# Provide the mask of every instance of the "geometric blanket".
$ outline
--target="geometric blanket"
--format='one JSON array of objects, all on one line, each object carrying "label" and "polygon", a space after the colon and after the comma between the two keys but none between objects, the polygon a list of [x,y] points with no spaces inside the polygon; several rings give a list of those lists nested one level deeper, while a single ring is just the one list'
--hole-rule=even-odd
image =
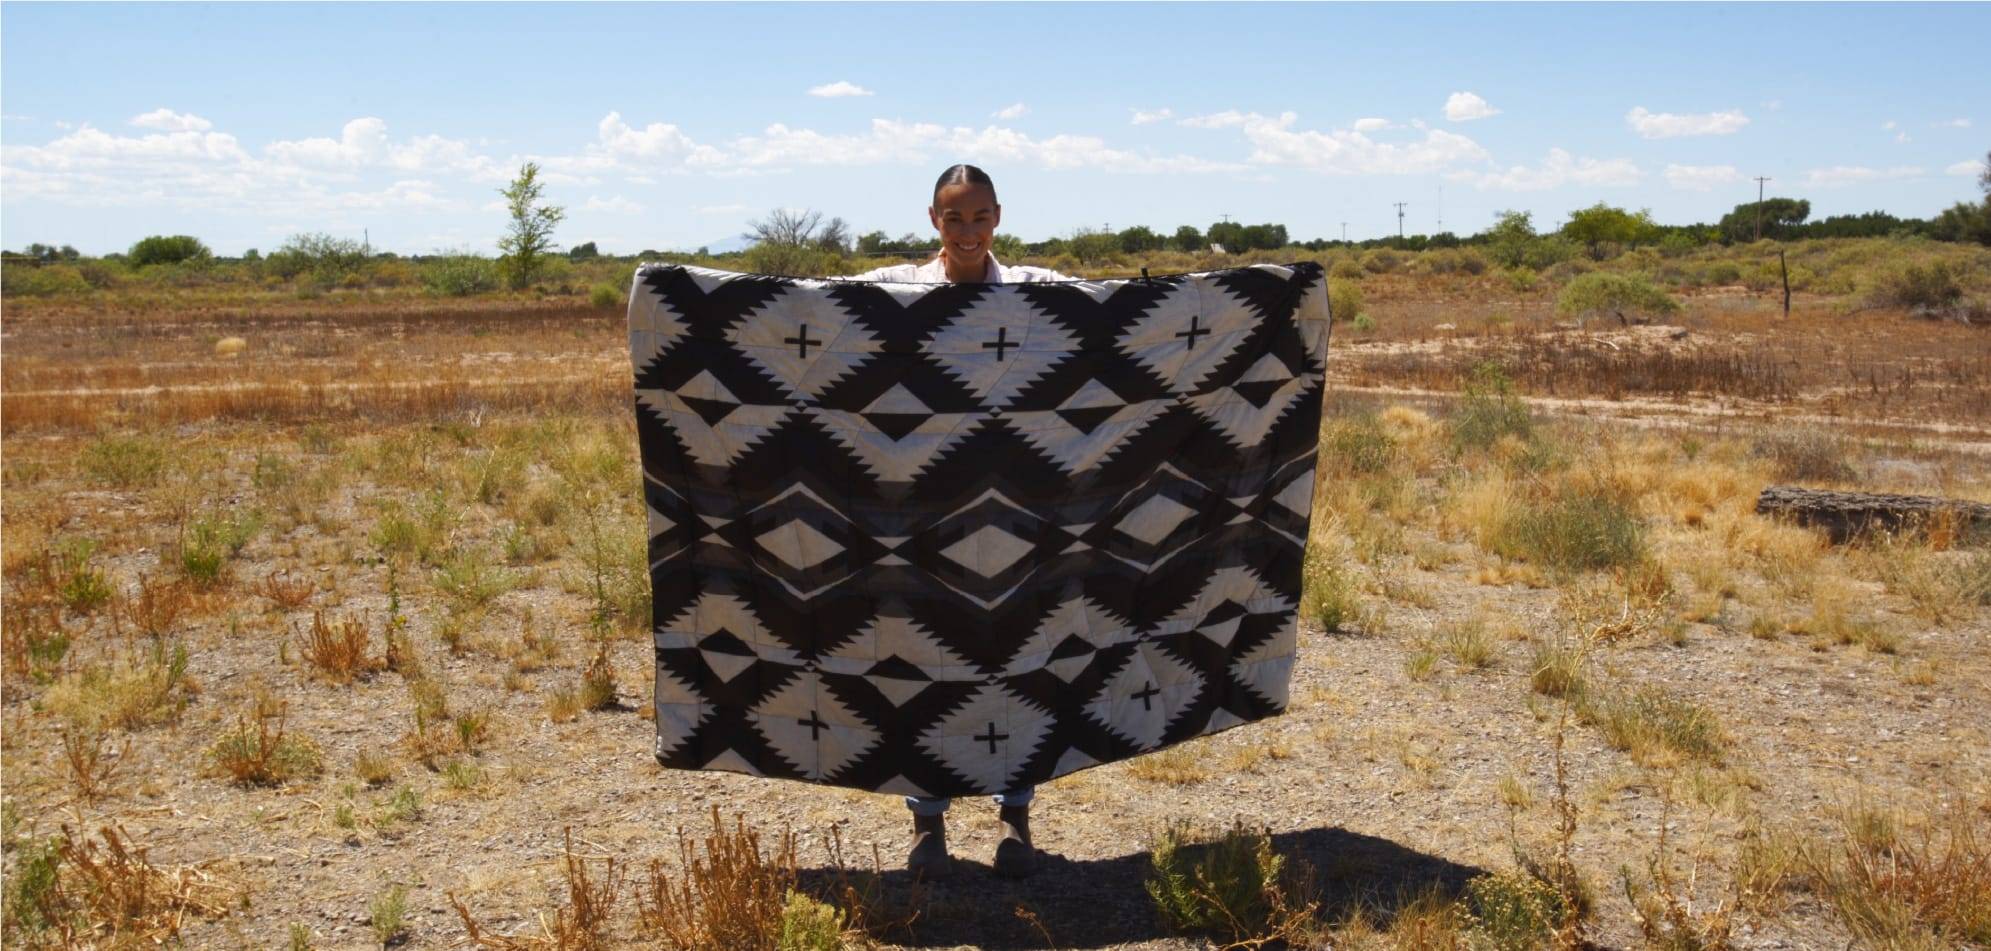
[{"label": "geometric blanket", "polygon": [[1323,268],[1306,262],[1124,280],[1002,284],[923,284],[773,277],[674,265],[645,265],[635,273],[628,315],[653,588],[656,759],[668,768],[733,771],[917,796],[1002,792],[1278,714],[1288,701],[1330,325]]}]

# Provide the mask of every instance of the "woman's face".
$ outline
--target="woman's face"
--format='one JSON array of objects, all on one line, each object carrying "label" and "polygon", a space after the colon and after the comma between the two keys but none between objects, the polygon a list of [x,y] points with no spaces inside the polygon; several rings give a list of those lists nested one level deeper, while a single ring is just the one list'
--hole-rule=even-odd
[{"label": "woman's face", "polygon": [[937,194],[935,205],[929,209],[930,217],[942,240],[942,255],[951,270],[978,273],[989,251],[1000,217],[1000,206],[995,202],[993,189],[981,184],[960,183],[943,186]]}]

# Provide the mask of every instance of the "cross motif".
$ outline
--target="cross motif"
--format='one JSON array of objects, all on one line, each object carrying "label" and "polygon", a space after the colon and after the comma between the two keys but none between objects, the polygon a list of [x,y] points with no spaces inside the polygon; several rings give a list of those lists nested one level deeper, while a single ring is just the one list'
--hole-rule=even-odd
[{"label": "cross motif", "polygon": [[982,343],[984,349],[992,348],[996,349],[998,362],[1003,362],[1006,349],[1019,346],[1017,342],[1010,342],[1006,340],[1006,327],[999,329],[998,341]]},{"label": "cross motif", "polygon": [[1158,689],[1149,681],[1144,690],[1133,694],[1134,698],[1141,699],[1145,710],[1152,710],[1151,699],[1159,693]]},{"label": "cross motif", "polygon": [[992,756],[996,751],[996,741],[1009,739],[1009,734],[997,734],[991,721],[988,727],[988,733],[984,735],[975,735],[973,739],[987,742],[989,746],[989,752]]},{"label": "cross motif", "polygon": [[798,357],[806,360],[808,347],[812,344],[819,344],[824,341],[818,340],[811,341],[808,337],[808,328],[807,324],[801,324],[799,336],[786,338],[782,342],[798,344]]},{"label": "cross motif", "polygon": [[1196,336],[1201,335],[1207,335],[1212,332],[1206,328],[1198,328],[1199,315],[1192,315],[1191,327],[1188,331],[1179,332],[1174,336],[1186,338],[1187,348],[1193,350]]},{"label": "cross motif", "polygon": [[820,720],[817,711],[812,710],[809,718],[798,720],[799,724],[810,729],[812,740],[819,740],[821,730],[830,726],[827,722]]}]

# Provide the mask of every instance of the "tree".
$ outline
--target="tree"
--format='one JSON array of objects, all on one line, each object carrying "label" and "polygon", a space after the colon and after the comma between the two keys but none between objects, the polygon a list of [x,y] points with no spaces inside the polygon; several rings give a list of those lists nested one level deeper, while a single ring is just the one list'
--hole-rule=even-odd
[{"label": "tree", "polygon": [[526,162],[521,167],[518,177],[499,192],[505,197],[511,221],[508,233],[498,240],[500,252],[499,269],[509,287],[519,291],[530,285],[542,266],[542,259],[552,247],[552,233],[566,213],[562,207],[541,204],[542,183],[538,180],[539,166],[533,162]]},{"label": "tree", "polygon": [[286,279],[308,272],[318,283],[330,285],[365,271],[368,259],[365,246],[358,240],[337,238],[326,233],[301,233],[290,237],[267,258],[266,267],[269,272]]},{"label": "tree", "polygon": [[1193,226],[1183,225],[1177,229],[1173,238],[1174,243],[1178,249],[1187,252],[1201,251],[1205,246],[1205,241],[1201,232]]},{"label": "tree", "polygon": [[1723,216],[1717,226],[1725,239],[1731,242],[1750,242],[1756,239],[1759,213],[1763,237],[1786,240],[1798,237],[1797,229],[1807,220],[1811,208],[1808,200],[1772,197],[1760,202],[1750,202],[1739,204],[1729,213]]},{"label": "tree", "polygon": [[787,246],[802,246],[811,243],[821,221],[821,213],[813,210],[798,210],[778,208],[770,212],[766,218],[749,223],[749,231],[742,235],[760,244]]},{"label": "tree", "polygon": [[1635,213],[1600,202],[1593,206],[1572,212],[1569,221],[1560,229],[1563,236],[1586,246],[1593,258],[1608,258],[1611,245],[1634,247],[1640,243],[1655,240],[1658,234],[1658,226],[1647,209]]},{"label": "tree", "polygon": [[832,217],[815,236],[814,242],[819,249],[839,255],[847,255],[851,249],[851,235],[849,225],[841,217]]},{"label": "tree", "polygon": [[[746,253],[748,267],[758,273],[792,276],[812,276],[823,268],[824,253],[819,244],[823,237],[818,231],[822,215],[817,211],[776,208],[766,218],[749,223],[749,231],[743,235],[756,241]],[[841,219],[835,221],[841,227]]]},{"label": "tree", "polygon": [[569,249],[568,255],[571,260],[576,261],[591,260],[600,256],[596,242],[589,241]]},{"label": "tree", "polygon": [[128,254],[128,262],[133,268],[159,264],[174,264],[191,261],[204,261],[212,257],[211,250],[195,237],[185,235],[163,236],[145,237],[133,245]]},{"label": "tree", "polygon": [[1145,226],[1133,226],[1120,231],[1117,236],[1122,252],[1133,254],[1159,249],[1162,245],[1163,238]]}]

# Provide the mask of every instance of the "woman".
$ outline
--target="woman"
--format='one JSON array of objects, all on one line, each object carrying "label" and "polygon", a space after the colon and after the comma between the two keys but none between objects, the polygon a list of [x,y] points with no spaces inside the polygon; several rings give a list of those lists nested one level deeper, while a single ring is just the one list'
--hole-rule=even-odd
[{"label": "woman", "polygon": [[[939,254],[928,263],[892,265],[850,276],[860,280],[924,283],[1013,283],[1078,280],[1047,268],[1002,265],[990,250],[1002,212],[992,181],[982,169],[959,163],[942,172],[935,185],[928,217],[942,238]],[[992,862],[998,875],[1017,878],[1031,873],[1036,858],[1028,827],[1028,807],[1034,796],[1034,787],[1024,787],[995,795],[1003,833]],[[914,818],[915,837],[906,867],[920,877],[939,877],[948,873],[950,862],[945,843],[944,814],[951,801],[946,798],[906,797]]]}]

